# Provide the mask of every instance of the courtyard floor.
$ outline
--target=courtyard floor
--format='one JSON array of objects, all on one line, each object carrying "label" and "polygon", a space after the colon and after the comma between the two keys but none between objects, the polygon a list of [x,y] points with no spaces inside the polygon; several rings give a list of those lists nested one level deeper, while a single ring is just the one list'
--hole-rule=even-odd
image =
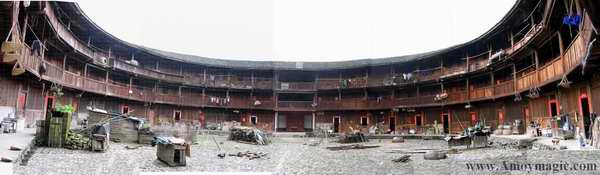
[{"label": "courtyard floor", "polygon": [[[170,172],[221,172],[263,172],[269,174],[428,174],[546,174],[550,173],[567,174],[600,174],[600,155],[600,151],[572,151],[568,150],[558,151],[522,150],[488,148],[468,150],[457,154],[448,154],[448,159],[438,160],[423,160],[423,154],[411,154],[411,161],[404,163],[396,163],[391,160],[406,154],[400,153],[389,153],[393,150],[402,150],[419,148],[448,149],[446,142],[439,140],[417,140],[408,139],[403,143],[393,143],[388,139],[373,139],[363,145],[377,145],[382,146],[377,148],[354,150],[330,151],[324,147],[338,145],[337,143],[324,143],[318,146],[310,146],[305,144],[310,139],[304,138],[298,138],[280,137],[274,138],[272,144],[264,146],[245,144],[226,140],[226,137],[216,136],[217,142],[222,142],[220,151],[210,136],[199,136],[199,143],[192,146],[192,157],[187,159],[187,167],[169,167],[156,159],[156,147],[146,146],[130,150],[124,147],[129,144],[117,143],[112,143],[110,148],[106,153],[101,153],[53,148],[38,148],[25,166],[15,166],[15,174],[122,174],[130,175],[157,172],[163,173]],[[552,168],[548,170],[514,169],[506,169],[506,162],[517,165],[538,164],[565,164],[569,167],[587,163],[599,164],[594,170],[586,170],[560,169]],[[269,153],[266,157],[252,160],[238,157],[230,157],[220,158],[216,155],[221,152],[230,153],[244,152],[245,151]]]}]

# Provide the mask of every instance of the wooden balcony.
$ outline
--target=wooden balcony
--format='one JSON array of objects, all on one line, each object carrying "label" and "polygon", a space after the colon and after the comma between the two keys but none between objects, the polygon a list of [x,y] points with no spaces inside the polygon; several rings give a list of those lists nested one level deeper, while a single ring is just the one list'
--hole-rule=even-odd
[{"label": "wooden balcony", "polygon": [[416,97],[409,97],[397,98],[395,104],[398,106],[410,106],[415,105],[415,101],[416,103],[418,99],[418,97],[414,96]]},{"label": "wooden balcony", "polygon": [[238,108],[249,108],[253,102],[249,97],[235,97],[234,96],[230,97],[231,101],[230,99],[229,107]]},{"label": "wooden balcony", "polygon": [[463,102],[468,100],[468,92],[465,90],[461,90],[463,91],[459,91],[449,92],[448,94],[448,98],[447,96],[446,102],[449,103]]},{"label": "wooden balcony", "polygon": [[528,69],[530,70],[526,70],[519,72],[517,72],[517,90],[519,90],[519,91],[528,89],[534,86],[535,85],[537,85],[538,81],[537,72],[533,69]]},{"label": "wooden balcony", "polygon": [[[510,47],[506,49],[505,50],[507,55],[510,55],[516,52],[522,48],[523,48],[523,46],[527,45],[530,40],[538,33],[543,30],[543,25],[539,24],[536,24],[532,26],[533,27],[527,26],[530,27],[520,40],[516,42]],[[520,31],[522,32],[516,33],[519,34],[524,31]]]},{"label": "wooden balcony", "polygon": [[540,68],[538,72],[539,72],[539,83],[542,83],[547,81],[552,80],[563,75],[564,71],[561,57],[558,57]]},{"label": "wooden balcony", "polygon": [[379,87],[383,86],[387,84],[387,85],[391,85],[391,81],[389,84],[385,81],[391,79],[391,77],[387,75],[376,75],[378,76],[372,75],[372,76],[370,75],[367,80],[367,86],[370,87]]},{"label": "wooden balcony", "polygon": [[425,105],[430,104],[439,103],[439,102],[434,101],[435,95],[421,95],[423,96],[419,96],[417,100],[417,104],[421,105]]},{"label": "wooden balcony", "polygon": [[201,106],[205,104],[203,100],[204,99],[201,92],[193,91],[182,91],[182,95],[181,99],[182,103],[187,105],[194,106]]},{"label": "wooden balcony", "polygon": [[486,51],[488,52],[483,52],[477,55],[470,57],[469,58],[469,70],[467,71],[471,72],[480,70],[486,68],[489,62],[488,56],[489,56],[490,51]]},{"label": "wooden balcony", "polygon": [[[60,38],[68,45],[78,52],[92,59],[95,64],[103,66],[108,66],[107,61],[109,58],[109,56],[106,52],[95,51],[99,49],[93,49],[85,42],[81,41],[76,37],[74,36],[72,32],[63,25],[55,14],[54,10],[50,4],[50,2],[46,2],[45,7],[43,10],[47,18],[50,25],[54,30],[56,34]],[[106,61],[101,61],[105,59]]]},{"label": "wooden balcony", "polygon": [[230,86],[231,88],[240,89],[253,89],[253,84],[252,80],[233,80],[233,78],[230,82]]},{"label": "wooden balcony", "polygon": [[340,79],[338,78],[334,78],[330,79],[319,79],[317,82],[318,89],[323,90],[332,89],[336,89],[340,88]]},{"label": "wooden balcony", "polygon": [[279,90],[290,91],[314,91],[315,89],[315,83],[313,82],[280,82],[278,88]]},{"label": "wooden balcony", "polygon": [[514,80],[509,80],[507,81],[499,83],[501,84],[496,84],[494,87],[494,92],[496,96],[500,95],[504,95],[513,94],[514,92]]},{"label": "wooden balcony", "polygon": [[257,89],[273,89],[273,82],[272,78],[256,78],[255,76],[254,88]]},{"label": "wooden balcony", "polygon": [[393,107],[395,102],[392,100],[388,98],[382,97],[381,99],[373,98],[371,98],[367,99],[366,104],[367,105],[369,109],[378,109],[391,108]]},{"label": "wooden balcony", "polygon": [[180,96],[174,92],[170,92],[170,91],[167,93],[155,93],[154,98],[155,96],[155,101],[161,102],[164,103],[176,104],[180,104]]},{"label": "wooden balcony", "polygon": [[[100,94],[105,94],[106,92],[106,84],[102,81],[95,80],[90,78],[85,78],[84,81],[84,87],[86,90]],[[80,78],[83,79],[82,77],[77,77],[78,80]]]},{"label": "wooden balcony", "polygon": [[324,100],[320,100],[318,103],[318,108],[323,110],[327,110],[348,109],[366,109],[370,106],[369,105],[364,97],[353,97],[349,98],[343,98],[340,100],[328,99]]},{"label": "wooden balcony", "polygon": [[[63,77],[62,82],[65,84],[75,88],[83,88],[84,86],[84,84],[83,77],[77,74],[67,71],[63,71]],[[94,90],[94,89],[88,89],[90,90]],[[96,92],[98,91],[93,91]],[[87,85],[86,87],[88,87]]]},{"label": "wooden balcony", "polygon": [[121,60],[115,59],[113,63],[113,67],[120,70],[132,73],[132,74],[139,75],[146,77],[165,81],[172,82],[181,83],[185,83],[185,80],[184,76],[180,75],[173,74],[161,72],[156,70],[147,69],[140,66],[136,66],[125,62]]},{"label": "wooden balcony", "polygon": [[314,103],[311,101],[279,101],[277,106],[279,110],[296,110],[311,111],[315,109],[312,105]]},{"label": "wooden balcony", "polygon": [[430,81],[439,79],[442,74],[442,71],[440,67],[437,67],[439,68],[435,68],[426,70],[421,70],[416,73],[418,81]]},{"label": "wooden balcony", "polygon": [[593,30],[592,24],[589,15],[585,14],[582,24],[582,28],[573,41],[567,48],[562,56],[564,68],[564,70],[568,72],[580,65],[581,61],[585,55],[589,51],[587,46],[589,41],[590,41]]},{"label": "wooden balcony", "polygon": [[463,64],[460,64],[449,67],[444,67],[444,68],[440,70],[442,70],[440,78],[446,78],[455,76],[463,74],[467,72],[467,70],[466,63]]},{"label": "wooden balcony", "polygon": [[129,90],[130,90],[128,85],[114,82],[112,83],[108,83],[107,86],[107,95],[111,96],[115,96],[126,97],[130,96]]},{"label": "wooden balcony", "polygon": [[469,93],[470,93],[470,99],[475,100],[480,99],[489,98],[493,97],[493,93],[494,87],[492,86],[487,86],[485,87],[480,87],[472,89]]}]

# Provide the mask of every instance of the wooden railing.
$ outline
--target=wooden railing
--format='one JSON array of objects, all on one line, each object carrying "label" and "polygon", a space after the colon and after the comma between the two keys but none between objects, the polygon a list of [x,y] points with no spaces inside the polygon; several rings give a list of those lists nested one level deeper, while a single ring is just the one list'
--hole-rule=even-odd
[{"label": "wooden railing", "polygon": [[513,80],[509,80],[507,81],[499,83],[501,84],[496,84],[494,87],[494,91],[495,95],[503,95],[510,94],[514,93],[514,82]]},{"label": "wooden railing", "polygon": [[320,89],[336,89],[340,88],[340,79],[338,78],[333,78],[331,79],[319,79],[317,85],[319,90]]},{"label": "wooden railing", "polygon": [[434,100],[435,96],[436,95],[421,95],[423,96],[419,96],[417,103],[421,105],[428,104],[439,103]]},{"label": "wooden railing", "polygon": [[312,110],[313,108],[312,106],[313,102],[311,101],[279,101],[278,104],[278,108],[291,109],[308,109]]},{"label": "wooden railing", "polygon": [[273,89],[273,82],[272,78],[255,78],[254,87],[256,89]]},{"label": "wooden railing", "polygon": [[389,108],[393,107],[393,106],[395,102],[392,100],[388,98],[382,98],[378,100],[377,98],[368,98],[366,101],[368,108],[374,109]]},{"label": "wooden railing", "polygon": [[580,31],[572,42],[567,48],[562,57],[565,71],[569,71],[573,69],[579,65],[584,57],[588,51],[588,42],[590,41],[593,30],[592,24],[589,15],[585,14],[584,19],[582,23]]},{"label": "wooden railing", "polygon": [[506,49],[506,54],[509,55],[517,51],[522,48],[524,48],[522,47],[528,44],[528,43],[533,37],[534,36],[543,29],[543,25],[539,24],[536,24],[528,30],[520,40],[516,42],[510,47]]},{"label": "wooden railing", "polygon": [[[105,94],[106,92],[106,85],[104,82],[96,80],[94,80],[90,78],[85,78],[84,81],[84,88],[87,90],[97,93],[101,94]],[[84,78],[77,76],[77,79],[81,78],[82,79]]]},{"label": "wooden railing", "polygon": [[[77,88],[83,88],[84,86],[84,85],[83,77],[77,74],[67,71],[63,71],[63,83],[71,86]],[[93,90],[98,90],[96,89],[89,89],[87,90],[92,90],[92,91],[96,92],[98,92]],[[87,88],[89,87],[87,86],[85,86]]]},{"label": "wooden railing", "polygon": [[419,97],[406,97],[402,98],[398,98],[397,97],[396,102],[395,104],[399,106],[410,106],[414,105],[418,98]]},{"label": "wooden railing", "polygon": [[115,96],[126,97],[130,96],[129,92],[129,88],[128,85],[117,83],[108,83],[107,86],[107,95]]},{"label": "wooden railing", "polygon": [[428,81],[435,80],[439,79],[442,74],[442,71],[440,67],[432,69],[426,70],[422,70],[416,73],[417,76],[419,81]]},{"label": "wooden railing", "polygon": [[[280,90],[287,90],[304,91],[313,91],[315,88],[315,83],[313,82],[280,82],[278,88]],[[287,89],[286,87],[285,83],[286,85],[287,83]]]},{"label": "wooden railing", "polygon": [[203,97],[201,92],[191,91],[182,91],[182,95],[181,100],[183,104],[185,104],[193,106],[200,106],[203,104],[204,104],[202,100],[203,100]]},{"label": "wooden railing", "polygon": [[229,98],[231,98],[231,103],[230,101],[229,107],[238,108],[249,108],[253,100],[249,99],[249,97],[235,97],[233,96]]},{"label": "wooden railing", "polygon": [[470,99],[478,99],[492,97],[493,95],[493,86],[485,86],[487,87],[483,87],[475,88],[469,92],[470,94]]},{"label": "wooden railing", "polygon": [[167,91],[169,92],[164,94],[160,93],[155,93],[155,101],[163,102],[167,103],[176,104],[180,104],[180,100],[179,102],[180,96],[175,92]]},{"label": "wooden railing", "polygon": [[517,90],[523,90],[528,89],[539,83],[537,73],[534,69],[533,71],[525,72],[521,73],[521,74],[517,79]]},{"label": "wooden railing", "polygon": [[562,61],[561,57],[558,57],[540,68],[538,72],[539,72],[539,83],[541,83],[555,78],[562,75],[564,72],[563,68]]},{"label": "wooden railing", "polygon": [[488,63],[489,63],[489,59],[488,59],[490,51],[486,51],[488,52],[483,52],[477,55],[470,57],[469,58],[469,70],[467,71],[471,72],[479,70],[484,68],[487,67]]},{"label": "wooden railing", "polygon": [[177,82],[184,83],[185,81],[184,77],[182,75],[178,75],[167,73],[162,72],[141,67],[142,66],[135,66],[118,59],[115,59],[113,63],[113,67],[117,69],[132,73],[138,75],[161,80],[172,82]]},{"label": "wooden railing", "polygon": [[449,92],[448,95],[448,99],[447,97],[446,102],[459,102],[466,101],[468,96],[466,95],[468,95],[466,90],[461,90],[463,91],[459,91]]},{"label": "wooden railing", "polygon": [[98,52],[93,50],[86,44],[75,37],[72,32],[63,25],[55,14],[53,9],[49,2],[45,2],[44,12],[47,18],[50,25],[55,31],[58,36],[76,51],[88,57],[93,59],[95,63],[101,63],[98,65],[107,66],[100,60],[106,60],[109,58],[108,54],[102,52]]},{"label": "wooden railing", "polygon": [[466,63],[461,64],[455,65],[454,65],[450,67],[444,67],[442,70],[441,77],[445,78],[461,74],[466,73]]}]

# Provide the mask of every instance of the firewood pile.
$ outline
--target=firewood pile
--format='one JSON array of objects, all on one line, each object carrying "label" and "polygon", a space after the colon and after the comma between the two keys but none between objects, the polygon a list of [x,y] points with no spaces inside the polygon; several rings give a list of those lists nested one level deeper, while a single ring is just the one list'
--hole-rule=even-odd
[{"label": "firewood pile", "polygon": [[70,131],[68,133],[67,131],[66,141],[64,147],[65,148],[75,150],[89,150],[90,148],[90,138],[86,136],[86,134]]},{"label": "firewood pile", "polygon": [[228,140],[236,141],[244,143],[248,143],[261,145],[265,145],[269,143],[269,140],[267,136],[264,132],[259,129],[251,127],[237,126],[233,126],[235,127],[230,128],[230,136],[229,134]]},{"label": "firewood pile", "polygon": [[150,130],[150,128],[143,128],[138,131],[138,143],[141,144],[151,144],[152,140],[153,140],[155,135],[153,131]]}]

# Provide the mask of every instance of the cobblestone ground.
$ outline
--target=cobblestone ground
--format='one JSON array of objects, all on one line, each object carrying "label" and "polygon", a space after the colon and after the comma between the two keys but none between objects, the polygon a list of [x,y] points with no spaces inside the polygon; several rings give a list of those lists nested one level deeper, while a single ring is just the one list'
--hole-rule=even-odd
[{"label": "cobblestone ground", "polygon": [[[110,150],[104,153],[98,153],[51,148],[39,148],[26,165],[17,167],[16,174],[122,174],[132,175],[142,172],[164,172],[169,171],[208,172],[271,172],[277,174],[444,174],[548,174],[554,171],[529,171],[525,170],[511,171],[501,169],[490,169],[471,170],[467,169],[467,163],[495,164],[499,168],[504,162],[519,163],[591,163],[600,164],[600,151],[555,151],[513,150],[488,148],[471,150],[456,154],[449,154],[447,159],[441,160],[423,160],[423,154],[412,154],[411,161],[407,163],[397,163],[390,161],[402,155],[401,153],[387,153],[393,149],[425,148],[442,149],[447,149],[445,142],[434,140],[408,140],[404,143],[390,143],[390,140],[372,140],[367,145],[381,145],[377,148],[358,150],[328,151],[325,147],[339,144],[331,143],[314,146],[303,145],[308,140],[300,138],[275,138],[272,144],[265,146],[251,145],[228,141],[223,137],[216,137],[223,151],[227,153],[234,153],[248,151],[268,153],[267,157],[252,160],[236,157],[227,157],[223,159],[217,157],[219,150],[210,137],[200,136],[200,143],[192,146],[192,157],[187,159],[187,167],[169,167],[155,159],[155,147],[145,146],[131,151],[124,148],[126,144],[113,143]],[[564,174],[600,174],[600,166],[594,171],[559,171],[553,173]]]}]

